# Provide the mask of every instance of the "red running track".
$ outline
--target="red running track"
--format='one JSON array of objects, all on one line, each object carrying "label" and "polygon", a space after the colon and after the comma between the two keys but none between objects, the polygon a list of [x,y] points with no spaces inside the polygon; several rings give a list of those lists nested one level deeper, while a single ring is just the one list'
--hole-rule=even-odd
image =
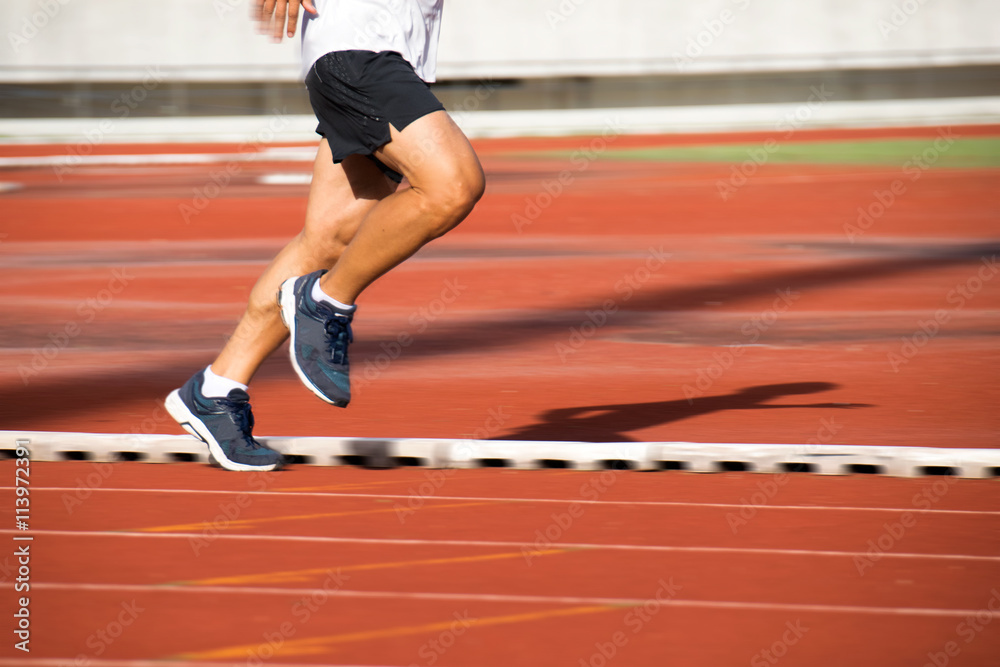
[{"label": "red running track", "polygon": [[[998,506],[995,480],[481,470],[443,472],[300,467],[270,476],[229,475],[205,466],[65,463],[32,466],[31,662],[6,642],[0,646],[0,665],[258,664],[367,665],[844,665],[992,665],[1000,652]],[[766,165],[728,202],[717,197],[716,182],[729,177],[729,165],[596,161],[577,171],[559,196],[545,200],[545,184],[575,163],[544,151],[587,147],[589,139],[478,142],[490,179],[489,192],[470,220],[385,278],[363,297],[357,329],[355,399],[348,411],[330,409],[303,390],[282,357],[267,363],[252,388],[259,432],[271,434],[586,440],[667,440],[996,447],[999,282],[969,283],[997,251],[996,169],[930,169],[854,244],[844,229],[900,172],[893,167]],[[178,433],[160,408],[162,396],[211,358],[233,326],[256,274],[302,220],[305,186],[260,184],[263,175],[308,173],[306,163],[269,163],[253,160],[194,216],[183,214],[210,182],[213,166],[80,166],[59,178],[51,168],[5,169],[2,180],[20,185],[2,196],[0,429]],[[893,365],[903,341],[942,308],[949,319],[916,353]],[[621,137],[618,147],[763,140],[746,137]],[[14,547],[0,562],[5,588],[3,617],[14,623]],[[3,462],[5,527],[14,545],[13,463]],[[929,130],[798,135],[800,139],[936,135]],[[105,147],[102,153],[225,151],[226,147]],[[2,155],[62,154],[63,148],[17,148]],[[961,128],[963,136],[1000,134],[999,128]],[[948,299],[961,286],[976,287],[960,305]]]},{"label": "red running track", "polygon": [[[445,471],[299,467],[281,473],[234,475],[196,464],[153,465],[64,462],[33,465],[31,566],[32,662],[16,657],[9,641],[0,648],[4,664],[139,665],[141,660],[242,664],[502,666],[659,665],[798,665],[921,665],[941,653],[954,665],[992,665],[1000,646],[1000,499],[993,480],[907,479],[786,475],[474,470]],[[2,618],[13,618],[12,596],[7,594]],[[0,472],[13,478],[13,462],[3,462]],[[2,563],[10,583],[12,556]]]}]

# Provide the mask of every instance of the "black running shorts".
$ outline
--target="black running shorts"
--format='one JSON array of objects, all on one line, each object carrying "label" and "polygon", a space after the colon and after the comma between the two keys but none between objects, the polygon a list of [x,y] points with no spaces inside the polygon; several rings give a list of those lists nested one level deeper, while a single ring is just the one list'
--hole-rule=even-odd
[{"label": "black running shorts", "polygon": [[387,176],[400,183],[402,176],[375,158],[372,153],[390,141],[390,124],[400,131],[417,119],[444,108],[431,91],[429,85],[418,77],[412,67],[399,53],[390,51],[375,52],[359,50],[329,52],[314,63],[305,80],[312,107],[319,122],[316,132],[328,140],[335,164],[353,154],[365,155],[372,159]]}]

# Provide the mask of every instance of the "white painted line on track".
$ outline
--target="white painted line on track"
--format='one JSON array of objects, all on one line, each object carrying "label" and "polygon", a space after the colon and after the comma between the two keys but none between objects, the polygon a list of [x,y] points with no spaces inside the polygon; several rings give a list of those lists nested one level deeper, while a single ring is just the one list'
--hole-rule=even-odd
[{"label": "white painted line on track", "polygon": [[[303,596],[324,594],[333,597],[399,600],[404,599],[417,600],[572,605],[638,606],[650,602],[649,598],[620,598],[464,593],[373,591],[315,588],[287,588],[224,586],[179,586],[101,583],[32,583],[37,590],[144,593]],[[909,607],[893,607],[740,601],[699,600],[671,598],[667,600],[656,599],[658,606],[689,608],[764,611],[783,611],[941,617],[966,617],[983,609],[956,609]]]},{"label": "white painted line on track", "polygon": [[263,185],[300,185],[307,186],[312,184],[312,173],[301,172],[303,173],[274,173],[263,175],[257,178],[256,182]]},{"label": "white painted line on track", "polygon": [[[280,497],[319,497],[373,499],[398,499],[402,500],[419,499],[421,503],[436,501],[478,501],[504,503],[575,504],[584,505],[670,507],[701,507],[725,509],[741,509],[749,505],[741,503],[685,502],[681,501],[629,501],[533,498],[435,495],[323,492],[259,491],[177,489],[119,488],[96,487],[87,489],[88,492],[154,493],[159,494],[172,493],[202,495],[238,495]],[[782,505],[759,504],[751,506],[756,510],[762,510],[871,512],[897,514],[907,512],[919,514],[1000,516],[1000,511],[984,510],[954,510],[942,509],[861,507],[852,506]],[[79,491],[79,487],[32,487],[32,493],[49,492],[75,493]],[[14,490],[14,486],[0,486],[0,490]]]},{"label": "white painted line on track", "polygon": [[[611,544],[554,542],[549,548],[672,553],[695,553],[855,558],[871,558],[868,552],[848,551],[770,548]],[[332,543],[341,544],[367,544],[391,546],[455,546],[521,548],[530,555],[531,543],[511,541],[479,540],[361,538],[293,535],[264,535],[221,533],[211,533],[211,540]],[[39,536],[80,538],[88,537],[124,539],[131,538],[148,538],[202,540],[206,539],[205,533],[106,531],[32,530],[30,534]],[[961,554],[945,554],[898,552],[881,552],[879,559],[939,560],[944,561],[954,560],[984,562],[1000,562],[1000,556],[985,556]],[[15,530],[3,529],[0,534],[22,534]]]},{"label": "white painted line on track", "polygon": [[316,147],[305,148],[270,148],[255,152],[223,153],[163,153],[141,154],[73,155],[68,154],[13,157],[0,157],[0,168],[25,167],[61,167],[74,168],[80,166],[138,166],[215,164],[229,162],[314,162],[316,154]]}]

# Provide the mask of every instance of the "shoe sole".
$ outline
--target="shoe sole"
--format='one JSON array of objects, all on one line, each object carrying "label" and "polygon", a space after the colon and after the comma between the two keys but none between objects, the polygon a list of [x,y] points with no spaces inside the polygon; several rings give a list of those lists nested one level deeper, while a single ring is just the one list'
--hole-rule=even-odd
[{"label": "shoe sole", "polygon": [[278,302],[281,319],[289,331],[291,340],[289,347],[289,354],[292,365],[301,382],[320,399],[329,404],[338,407],[347,407],[349,401],[342,401],[332,400],[323,393],[307,376],[297,361],[294,344],[295,334],[295,283],[298,278],[290,278],[283,282],[278,292]]},{"label": "shoe sole", "polygon": [[226,457],[220,445],[200,420],[189,410],[180,397],[179,390],[175,390],[170,393],[165,401],[165,407],[168,412],[186,431],[206,444],[210,454],[210,462],[214,459],[215,464],[227,470],[240,472],[261,471],[272,471],[280,468],[280,462],[264,466],[256,466],[235,462]]}]

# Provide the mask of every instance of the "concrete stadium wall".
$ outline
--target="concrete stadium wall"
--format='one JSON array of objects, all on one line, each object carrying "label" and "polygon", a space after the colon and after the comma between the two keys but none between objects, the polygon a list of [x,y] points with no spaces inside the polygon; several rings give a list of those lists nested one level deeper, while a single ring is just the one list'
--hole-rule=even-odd
[{"label": "concrete stadium wall", "polygon": [[[439,79],[511,78],[642,74],[696,74],[733,71],[764,72],[769,71],[915,67],[1000,63],[1000,3],[990,0],[623,0],[448,0],[442,32]],[[0,6],[0,22],[4,43],[0,48],[0,82],[138,81],[151,75],[174,81],[293,81],[299,79],[298,40],[275,45],[253,31],[247,13],[248,0],[162,0],[158,3],[129,0],[5,0]]]}]

